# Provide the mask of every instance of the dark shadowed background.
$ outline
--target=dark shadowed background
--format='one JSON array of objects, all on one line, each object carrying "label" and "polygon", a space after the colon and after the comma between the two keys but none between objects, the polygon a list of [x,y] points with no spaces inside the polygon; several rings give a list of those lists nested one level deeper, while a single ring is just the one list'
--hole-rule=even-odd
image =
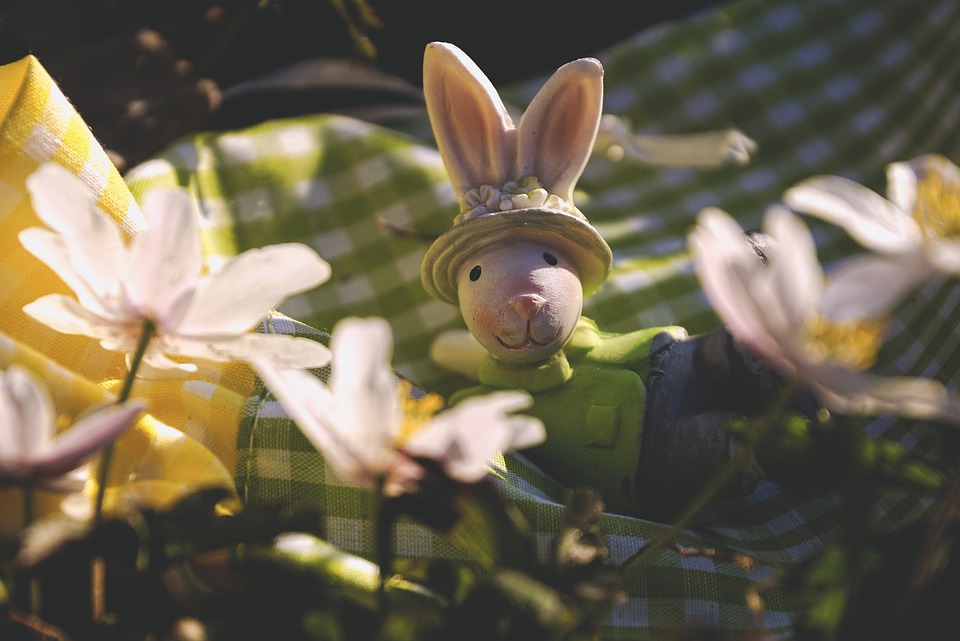
[{"label": "dark shadowed background", "polygon": [[183,134],[200,130],[240,127],[271,118],[326,111],[344,112],[386,104],[418,104],[423,49],[432,40],[452,41],[468,53],[498,87],[550,71],[569,60],[588,55],[651,26],[721,4],[724,0],[675,0],[671,2],[626,3],[609,0],[567,4],[542,0],[489,0],[471,3],[429,0],[0,0],[0,62],[9,62],[32,52],[53,76],[122,171],[146,159]]}]

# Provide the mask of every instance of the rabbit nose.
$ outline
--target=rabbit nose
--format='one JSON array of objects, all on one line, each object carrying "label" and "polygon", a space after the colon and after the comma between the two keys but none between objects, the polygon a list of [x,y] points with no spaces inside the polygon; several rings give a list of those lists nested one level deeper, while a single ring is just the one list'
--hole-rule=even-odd
[{"label": "rabbit nose", "polygon": [[510,304],[520,315],[523,319],[528,320],[532,319],[543,307],[547,299],[535,294],[522,294],[511,299]]}]

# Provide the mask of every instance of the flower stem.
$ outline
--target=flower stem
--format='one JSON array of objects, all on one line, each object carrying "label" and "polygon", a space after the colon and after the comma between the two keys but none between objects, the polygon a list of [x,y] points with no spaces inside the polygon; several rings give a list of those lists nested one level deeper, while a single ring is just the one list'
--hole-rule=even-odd
[{"label": "flower stem", "polygon": [[102,555],[92,559],[91,566],[91,580],[90,584],[91,594],[91,617],[93,622],[100,623],[107,619],[106,606],[106,564]]},{"label": "flower stem", "polygon": [[[143,321],[143,327],[137,347],[132,358],[128,373],[116,402],[119,405],[129,400],[139,367],[150,343],[156,333],[156,324],[150,318]],[[101,520],[107,481],[114,448],[114,444],[111,440],[104,448],[101,455],[101,462],[99,468],[97,492],[95,506],[95,519],[98,524]]]},{"label": "flower stem", "polygon": [[31,478],[27,478],[23,480],[21,487],[22,491],[23,528],[25,528],[32,524],[35,518],[36,510],[35,504],[36,498],[35,480]]},{"label": "flower stem", "polygon": [[156,334],[157,328],[154,320],[146,319],[143,324],[143,330],[136,349],[132,358],[129,371],[120,394],[116,402],[120,404],[129,400],[130,395],[140,365],[150,343]]},{"label": "flower stem", "polygon": [[377,594],[378,609],[381,620],[385,619],[387,611],[387,604],[385,586],[388,575],[391,571],[392,561],[391,537],[392,529],[392,519],[388,514],[386,497],[384,493],[386,477],[381,476],[376,479],[375,488],[374,540],[376,560],[379,567],[379,576]]},{"label": "flower stem", "polygon": [[[36,514],[36,487],[34,478],[27,478],[22,481],[21,490],[22,488],[23,529],[27,528],[34,522]],[[31,575],[29,579],[29,602],[30,614],[38,616],[40,612],[40,584],[36,575]]]},{"label": "flower stem", "polygon": [[[150,343],[156,333],[156,324],[151,319],[145,319],[138,344],[131,360],[128,373],[116,402],[119,405],[129,400],[139,367]],[[99,623],[106,620],[106,565],[102,555],[92,559],[91,572],[91,608],[92,620]],[[98,483],[94,516],[96,524],[101,524],[103,507],[109,471],[115,444],[112,440],[103,448],[98,476]]]}]

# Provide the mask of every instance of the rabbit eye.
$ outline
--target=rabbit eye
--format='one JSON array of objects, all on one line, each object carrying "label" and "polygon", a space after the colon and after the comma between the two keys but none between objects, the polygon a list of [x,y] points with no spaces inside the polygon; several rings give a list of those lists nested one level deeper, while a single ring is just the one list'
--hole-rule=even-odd
[{"label": "rabbit eye", "polygon": [[474,282],[480,279],[481,273],[481,266],[477,265],[472,268],[472,269],[469,275],[470,280]]},{"label": "rabbit eye", "polygon": [[543,258],[548,265],[554,266],[558,264],[558,260],[556,256],[549,252],[543,252]]}]

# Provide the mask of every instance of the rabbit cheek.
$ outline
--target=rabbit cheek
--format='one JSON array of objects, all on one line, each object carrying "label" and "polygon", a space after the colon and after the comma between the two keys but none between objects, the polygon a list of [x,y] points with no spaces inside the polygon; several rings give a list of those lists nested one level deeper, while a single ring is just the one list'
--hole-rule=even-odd
[{"label": "rabbit cheek", "polygon": [[496,287],[473,286],[460,288],[460,307],[465,322],[469,330],[485,348],[496,356],[509,359],[513,350],[504,345],[508,345],[520,350],[527,343],[527,321],[511,308],[501,292],[496,291]]},{"label": "rabbit cheek", "polygon": [[545,302],[537,314],[532,317],[528,328],[531,341],[538,345],[550,349],[551,354],[562,347],[569,338],[576,326],[582,311],[582,289],[579,281],[575,275],[565,270],[552,270],[549,281],[545,283],[540,291]]}]

